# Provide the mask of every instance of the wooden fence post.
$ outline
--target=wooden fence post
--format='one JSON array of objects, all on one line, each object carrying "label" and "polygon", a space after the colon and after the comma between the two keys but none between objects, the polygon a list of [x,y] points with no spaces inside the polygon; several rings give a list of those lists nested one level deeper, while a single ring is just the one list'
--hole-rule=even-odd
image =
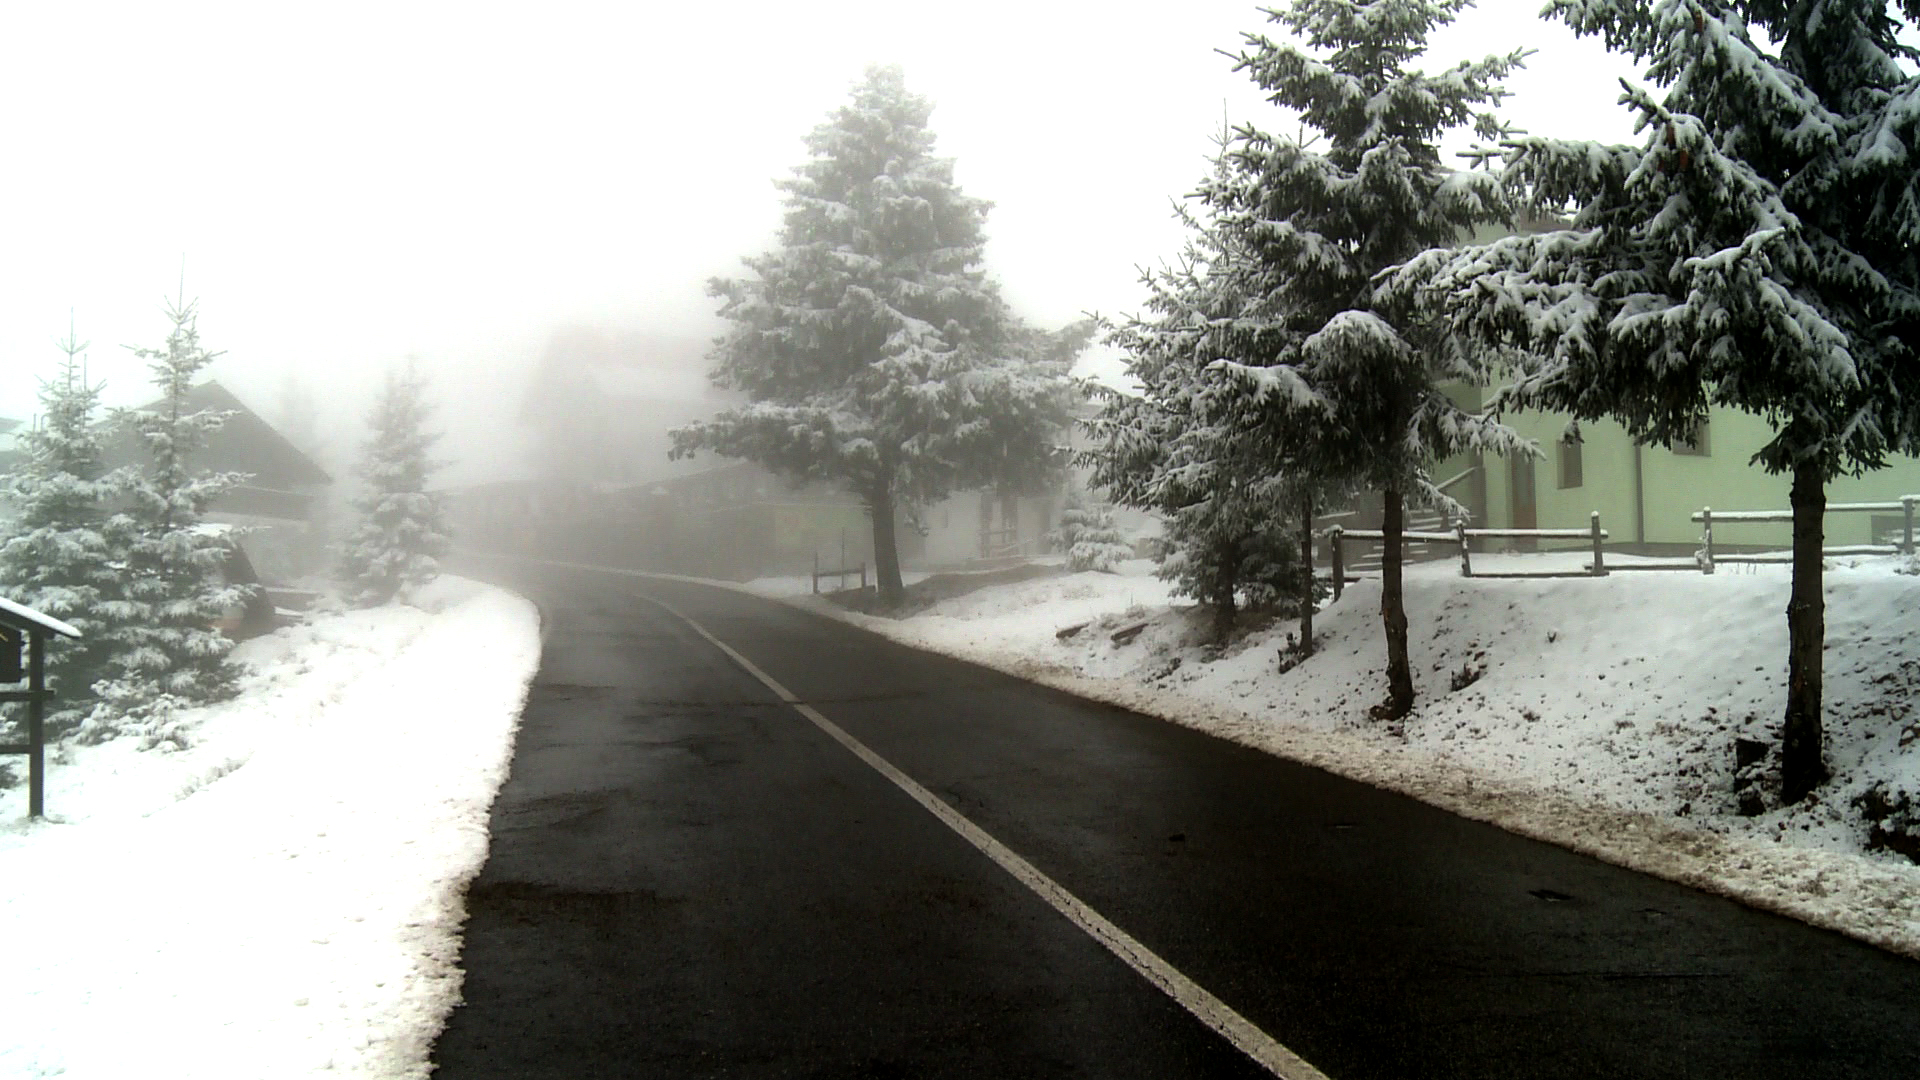
[{"label": "wooden fence post", "polygon": [[1702,512],[1703,528],[1703,545],[1701,561],[1702,573],[1709,575],[1714,574],[1714,563],[1713,540],[1711,511],[1710,507],[1705,507]]},{"label": "wooden fence post", "polygon": [[1327,532],[1330,542],[1330,555],[1332,579],[1332,592],[1334,601],[1340,600],[1344,587],[1343,527],[1335,523]]},{"label": "wooden fence post", "polygon": [[1472,574],[1470,558],[1470,551],[1465,518],[1456,518],[1455,530],[1458,541],[1462,576],[1471,578]]},{"label": "wooden fence post", "polygon": [[813,555],[812,593],[817,595],[819,591],[819,558],[817,548]]},{"label": "wooden fence post", "polygon": [[1903,515],[1904,519],[1902,550],[1904,554],[1911,555],[1915,552],[1914,537],[1914,521],[1915,495],[1902,496]]},{"label": "wooden fence post", "polygon": [[1596,510],[1591,512],[1590,518],[1591,538],[1593,562],[1591,572],[1595,576],[1607,576],[1608,572],[1604,566],[1603,557],[1602,531],[1600,523],[1600,513]]},{"label": "wooden fence post", "polygon": [[44,817],[45,759],[45,742],[44,719],[46,692],[46,676],[45,667],[47,631],[38,629],[28,631],[29,665],[29,690],[32,696],[28,704],[29,732],[29,818]]}]

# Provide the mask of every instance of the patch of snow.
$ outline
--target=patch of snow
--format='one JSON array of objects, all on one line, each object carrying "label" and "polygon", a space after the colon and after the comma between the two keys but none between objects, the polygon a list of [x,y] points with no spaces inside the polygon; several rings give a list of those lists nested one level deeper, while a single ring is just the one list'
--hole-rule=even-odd
[{"label": "patch of snow", "polygon": [[408,605],[328,614],[237,646],[234,656],[250,670],[236,700],[183,714],[191,745],[178,752],[137,751],[134,739],[63,749],[48,766],[47,821],[25,820],[24,785],[0,794],[0,924],[14,928],[0,990],[0,1076],[84,1078],[426,1077],[431,1044],[459,996],[457,956],[465,886],[486,858],[488,809],[508,767],[522,703],[540,655],[537,611],[522,597],[460,579],[442,578]]}]

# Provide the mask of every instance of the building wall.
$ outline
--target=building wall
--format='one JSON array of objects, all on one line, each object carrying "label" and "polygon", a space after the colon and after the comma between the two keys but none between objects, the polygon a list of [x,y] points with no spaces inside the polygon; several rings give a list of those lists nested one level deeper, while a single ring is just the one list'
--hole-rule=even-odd
[{"label": "building wall", "polygon": [[[1728,409],[1712,410],[1704,440],[1706,454],[1694,455],[1656,447],[1639,447],[1645,544],[1682,546],[1698,544],[1702,529],[1690,516],[1709,506],[1719,511],[1789,509],[1789,476],[1769,474],[1750,460],[1773,434],[1764,419]],[[1581,424],[1582,485],[1565,489],[1558,484],[1565,416],[1528,411],[1507,416],[1507,423],[1539,443],[1546,456],[1536,463],[1537,524],[1542,528],[1585,528],[1590,511],[1598,510],[1611,544],[1637,542],[1634,478],[1635,448],[1622,425],[1611,421]],[[1920,494],[1920,459],[1895,457],[1888,468],[1856,477],[1840,477],[1828,485],[1828,503],[1893,501],[1906,494]],[[1876,524],[1883,529],[1898,524],[1896,514],[1839,513],[1826,516],[1826,542],[1831,545],[1872,543]],[[1792,543],[1789,523],[1720,523],[1715,525],[1716,544],[1786,548]],[[1488,457],[1488,521],[1493,527],[1514,527],[1512,479],[1505,458]]]},{"label": "building wall", "polygon": [[1061,499],[1053,494],[1005,497],[986,491],[962,491],[928,508],[921,517],[927,533],[920,538],[912,555],[906,554],[910,537],[902,533],[903,560],[925,567],[953,566],[984,559],[1047,554],[1051,547],[1046,536],[1057,526]]}]

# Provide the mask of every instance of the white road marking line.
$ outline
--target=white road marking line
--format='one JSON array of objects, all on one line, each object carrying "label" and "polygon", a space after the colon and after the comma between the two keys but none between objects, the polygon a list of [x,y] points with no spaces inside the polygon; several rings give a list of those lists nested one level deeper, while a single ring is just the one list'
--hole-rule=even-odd
[{"label": "white road marking line", "polygon": [[642,596],[684,622],[815,725],[893,783],[939,819],[1214,1031],[1282,1080],[1329,1080],[1325,1075],[1150,950],[956,810],[794,694],[699,623],[661,600]]}]

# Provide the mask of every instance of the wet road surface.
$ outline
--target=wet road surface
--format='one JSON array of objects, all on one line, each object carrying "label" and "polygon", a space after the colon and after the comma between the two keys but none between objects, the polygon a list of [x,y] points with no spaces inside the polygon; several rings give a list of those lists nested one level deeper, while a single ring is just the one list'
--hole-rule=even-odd
[{"label": "wet road surface", "polygon": [[507,780],[493,809],[491,856],[469,892],[464,999],[435,1048],[436,1080],[493,1077],[1237,1077],[1271,1075],[815,725],[684,621],[643,597],[664,600],[1287,1048],[1336,1080],[1423,1077],[1920,1077],[1920,966],[1830,933],[1557,849],[1208,736],[894,644],[806,611],[701,585],[549,569],[498,575],[541,603],[551,631]]}]

